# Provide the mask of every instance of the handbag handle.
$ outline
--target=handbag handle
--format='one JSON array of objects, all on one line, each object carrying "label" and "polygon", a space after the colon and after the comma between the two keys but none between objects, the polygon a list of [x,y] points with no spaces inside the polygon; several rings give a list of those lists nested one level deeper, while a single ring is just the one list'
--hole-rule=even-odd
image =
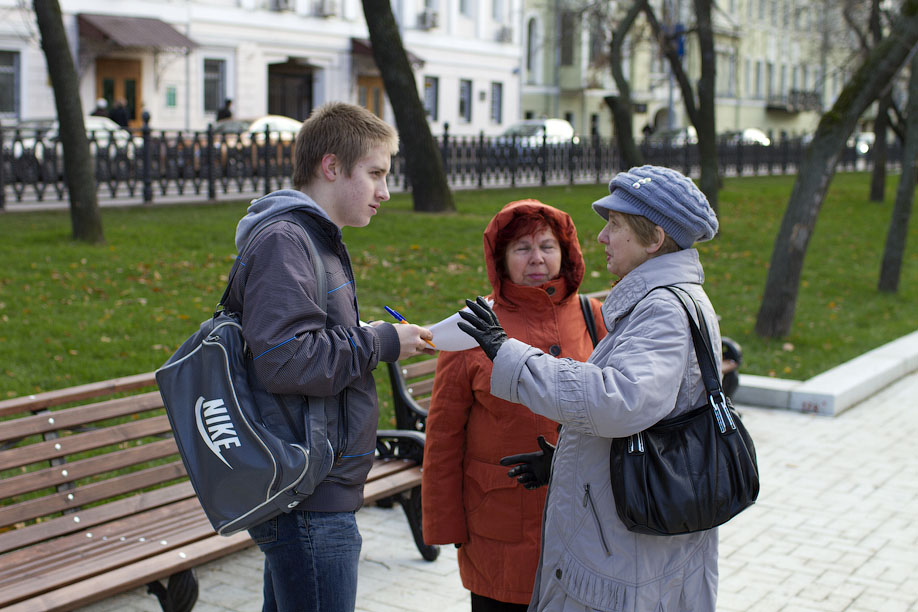
[{"label": "handbag handle", "polygon": [[[728,408],[721,381],[718,377],[710,341],[710,336],[705,318],[695,298],[682,288],[673,286],[666,286],[661,288],[668,290],[678,298],[687,315],[696,355],[702,375],[702,379],[721,434],[726,433],[728,428],[735,432],[737,428]],[[692,302],[698,321],[697,325],[690,312],[686,298]]]},{"label": "handbag handle", "polygon": [[593,346],[595,348],[598,342],[597,331],[594,317],[591,305],[590,300],[586,295],[580,294],[579,296],[581,307],[585,322],[586,327]]}]

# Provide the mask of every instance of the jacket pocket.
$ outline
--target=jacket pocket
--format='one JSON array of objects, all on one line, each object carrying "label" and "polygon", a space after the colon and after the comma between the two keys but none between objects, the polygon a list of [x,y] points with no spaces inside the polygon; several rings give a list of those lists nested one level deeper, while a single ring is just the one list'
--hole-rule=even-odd
[{"label": "jacket pocket", "polygon": [[508,477],[506,467],[472,459],[466,468],[464,493],[468,532],[491,539],[508,542],[516,542],[522,540],[522,488],[517,486],[516,481]]}]

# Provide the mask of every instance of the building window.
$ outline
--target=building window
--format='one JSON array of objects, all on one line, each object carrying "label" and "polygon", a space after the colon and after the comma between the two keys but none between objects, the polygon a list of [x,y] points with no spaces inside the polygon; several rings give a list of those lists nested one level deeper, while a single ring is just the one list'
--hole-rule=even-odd
[{"label": "building window", "polygon": [[716,72],[716,95],[720,97],[734,97],[735,93],[736,73],[736,58],[732,52],[721,52],[717,54],[717,65],[719,68]]},{"label": "building window", "polygon": [[470,0],[459,0],[459,10],[461,14],[469,18],[474,17],[473,8],[473,2]]},{"label": "building window", "polygon": [[226,61],[221,59],[210,59],[204,58],[204,112],[215,112],[221,108],[226,98]]},{"label": "building window", "polygon": [[755,61],[755,81],[754,98],[758,99],[762,99],[763,89],[762,61]]},{"label": "building window", "polygon": [[165,96],[165,106],[168,108],[173,109],[177,107],[177,87],[174,85],[170,85],[166,87]]},{"label": "building window", "polygon": [[430,121],[438,121],[438,107],[439,81],[438,77],[425,76],[424,81],[424,109]]},{"label": "building window", "polygon": [[601,20],[597,19],[591,19],[589,28],[589,62],[591,65],[601,61],[606,58],[606,40],[605,31]]},{"label": "building window", "polygon": [[561,52],[560,61],[561,65],[566,66],[573,65],[574,57],[574,42],[576,27],[576,13],[565,11],[561,17]]},{"label": "building window", "polygon": [[472,81],[463,79],[459,81],[459,120],[466,122],[471,122],[472,118]]},{"label": "building window", "polygon": [[532,83],[536,82],[535,72],[536,72],[538,46],[538,23],[535,18],[531,18],[528,23],[527,29],[526,52],[526,67],[528,78],[528,82]]},{"label": "building window", "polygon": [[499,23],[503,23],[504,18],[503,17],[504,10],[503,9],[503,0],[492,0],[492,19]]},{"label": "building window", "polygon": [[0,51],[0,116],[18,118],[19,112],[19,53],[12,51]]},{"label": "building window", "polygon": [[502,106],[503,90],[502,83],[496,82],[491,82],[491,94],[490,117],[492,123],[501,124],[502,122]]}]

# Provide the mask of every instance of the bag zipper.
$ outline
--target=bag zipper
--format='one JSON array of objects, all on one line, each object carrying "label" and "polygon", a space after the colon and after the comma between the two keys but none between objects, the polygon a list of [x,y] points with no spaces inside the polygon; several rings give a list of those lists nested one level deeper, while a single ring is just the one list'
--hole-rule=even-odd
[{"label": "bag zipper", "polygon": [[599,516],[592,499],[590,484],[588,483],[584,485],[585,493],[582,506],[587,507],[588,504],[596,523],[599,533],[601,543],[608,557],[612,555],[607,543]]}]

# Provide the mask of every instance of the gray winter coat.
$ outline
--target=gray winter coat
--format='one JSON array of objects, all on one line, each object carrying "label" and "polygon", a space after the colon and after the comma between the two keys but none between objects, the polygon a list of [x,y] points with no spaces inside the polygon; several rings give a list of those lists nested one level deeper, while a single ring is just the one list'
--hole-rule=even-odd
[{"label": "gray winter coat", "polygon": [[494,361],[490,391],[496,396],[525,405],[535,412],[563,424],[554,458],[543,526],[542,557],[529,610],[540,611],[714,612],[716,600],[718,536],[717,529],[680,536],[655,536],[629,533],[616,514],[610,481],[609,452],[612,438],[628,436],[707,402],[685,312],[676,297],[666,290],[649,291],[655,287],[676,284],[691,293],[702,306],[714,346],[721,346],[717,317],[701,285],[704,279],[697,251],[692,248],[650,259],[627,274],[610,292],[602,308],[609,334],[599,343],[587,363],[555,358],[514,339],[503,344]]},{"label": "gray winter coat", "polygon": [[[354,278],[348,254],[339,229],[316,203],[300,191],[280,190],[253,202],[237,227],[236,245],[241,251],[256,228],[269,218],[290,221],[272,224],[254,238],[242,258],[226,305],[229,311],[242,312],[242,332],[252,354],[259,382],[270,392],[287,395],[324,397],[329,437],[336,459],[331,472],[299,509],[318,511],[355,511],[363,504],[363,485],[374,458],[378,410],[376,390],[372,372],[379,361],[396,361],[399,351],[398,335],[390,323],[372,327],[360,326]],[[317,303],[315,274],[304,234],[305,225],[324,264],[327,280],[327,311],[323,312]],[[302,424],[286,414],[262,414],[265,424],[281,437],[291,441],[303,440]]]}]

